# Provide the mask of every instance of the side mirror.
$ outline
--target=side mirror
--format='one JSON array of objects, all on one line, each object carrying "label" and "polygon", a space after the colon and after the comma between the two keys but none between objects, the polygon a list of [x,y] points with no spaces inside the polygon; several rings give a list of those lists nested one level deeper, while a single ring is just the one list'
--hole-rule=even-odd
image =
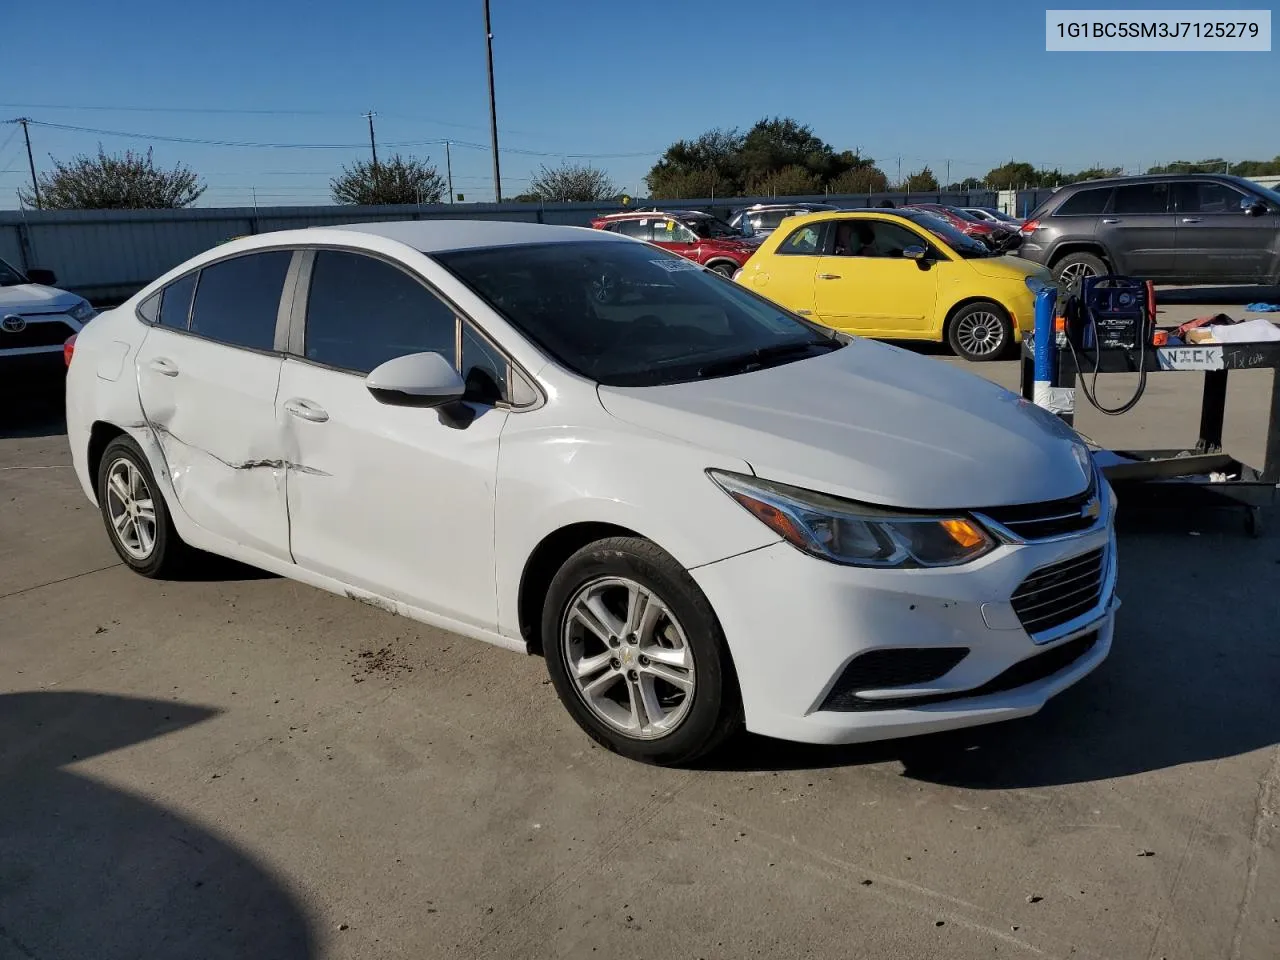
[{"label": "side mirror", "polygon": [[1257,198],[1249,197],[1242,197],[1240,203],[1240,209],[1250,216],[1258,216],[1267,212],[1267,208],[1266,204]]},{"label": "side mirror", "polygon": [[918,262],[924,260],[927,256],[928,252],[927,248],[922,245],[911,244],[905,247],[902,252],[904,257]]},{"label": "side mirror", "polygon": [[380,402],[392,405],[422,407],[437,407],[460,400],[465,393],[465,385],[452,363],[439,353],[428,352],[405,355],[388,360],[369,373],[365,379],[367,389]]},{"label": "side mirror", "polygon": [[57,278],[54,271],[40,268],[32,268],[25,271],[27,277],[32,283],[49,286],[55,286],[57,283]]}]

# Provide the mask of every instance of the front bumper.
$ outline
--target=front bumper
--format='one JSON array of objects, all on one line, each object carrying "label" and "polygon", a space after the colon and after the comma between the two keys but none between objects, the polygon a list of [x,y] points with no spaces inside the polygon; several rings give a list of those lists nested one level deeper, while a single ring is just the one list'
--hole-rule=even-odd
[{"label": "front bumper", "polygon": [[[841,566],[817,560],[782,542],[690,571],[720,617],[738,675],[748,729],[760,734],[810,743],[849,743],[921,734],[1027,716],[1097,667],[1109,652],[1118,602],[1114,594],[1117,556],[1110,518],[1089,533],[1050,541],[1003,545],[979,561],[962,567],[930,570],[876,570]],[[1096,605],[1069,621],[1031,637],[1023,627],[1009,599],[1031,573],[1103,549],[1104,573]],[[958,647],[969,650],[951,670],[927,683],[874,691],[874,707],[852,711],[829,708],[825,702],[853,659],[866,651]],[[1062,647],[1057,656],[1031,660]]]}]

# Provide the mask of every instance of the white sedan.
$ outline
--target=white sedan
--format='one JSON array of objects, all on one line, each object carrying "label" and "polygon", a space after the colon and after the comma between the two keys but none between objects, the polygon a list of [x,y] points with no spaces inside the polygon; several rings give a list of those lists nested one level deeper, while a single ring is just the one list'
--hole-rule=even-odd
[{"label": "white sedan", "polygon": [[[1029,715],[1102,662],[1112,643],[1116,570],[1112,494],[1078,435],[1004,389],[932,360],[818,327],[672,253],[603,231],[516,223],[436,221],[316,228],[237,239],[186,262],[86,327],[74,344],[67,384],[67,427],[76,471],[122,560],[143,576],[169,576],[197,549],[223,555],[416,619],[518,651],[542,653],[561,701],[588,734],[620,754],[657,763],[690,762],[739,728],[804,742],[839,743],[921,733]],[[608,305],[592,295],[603,277],[620,291]]]}]

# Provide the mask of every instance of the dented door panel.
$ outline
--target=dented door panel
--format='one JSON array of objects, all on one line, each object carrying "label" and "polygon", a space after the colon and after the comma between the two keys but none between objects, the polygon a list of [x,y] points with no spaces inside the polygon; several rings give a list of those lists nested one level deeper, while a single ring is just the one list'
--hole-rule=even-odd
[{"label": "dented door panel", "polygon": [[137,356],[139,398],[147,429],[156,440],[178,503],[192,522],[210,534],[289,560],[285,480],[289,466],[283,455],[282,431],[274,409],[281,365],[279,356],[239,349],[156,327],[150,331]]}]

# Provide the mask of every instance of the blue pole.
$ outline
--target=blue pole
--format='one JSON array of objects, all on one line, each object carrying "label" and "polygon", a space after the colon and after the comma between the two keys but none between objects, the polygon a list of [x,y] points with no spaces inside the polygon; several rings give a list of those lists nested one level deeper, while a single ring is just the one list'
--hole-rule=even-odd
[{"label": "blue pole", "polygon": [[1056,357],[1057,345],[1054,327],[1054,317],[1057,293],[1056,287],[1046,286],[1037,293],[1035,301],[1033,352],[1034,350],[1034,402],[1038,405],[1057,413],[1056,406],[1051,400],[1052,388],[1056,386]]}]

